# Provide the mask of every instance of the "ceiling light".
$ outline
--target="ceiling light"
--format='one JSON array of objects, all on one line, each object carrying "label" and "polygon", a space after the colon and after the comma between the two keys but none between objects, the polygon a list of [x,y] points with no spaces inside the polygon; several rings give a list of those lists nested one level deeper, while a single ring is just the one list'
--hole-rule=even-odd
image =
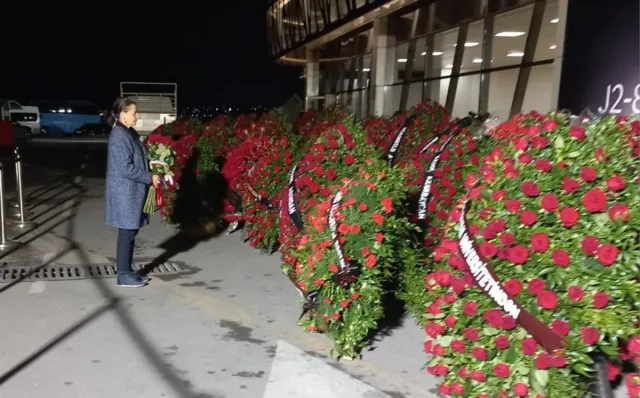
[{"label": "ceiling light", "polygon": [[519,37],[525,35],[525,32],[517,31],[502,31],[504,32],[500,32],[495,35],[497,37],[505,37],[510,38]]},{"label": "ceiling light", "polygon": [[474,58],[472,62],[475,63],[482,63],[483,59],[482,61],[482,58]]},{"label": "ceiling light", "polygon": [[[466,42],[464,45],[464,47],[474,47],[479,45],[479,43],[477,42]],[[458,44],[454,44],[454,47],[458,46],[456,45]]]},{"label": "ceiling light", "polygon": [[555,50],[557,47],[557,45],[553,44],[555,45],[552,45],[548,48],[551,50]]},{"label": "ceiling light", "polygon": [[453,65],[451,64],[447,64],[449,65],[445,65],[444,68],[447,69],[452,69],[453,67]]},{"label": "ceiling light", "polygon": [[559,22],[559,18],[554,18],[556,19],[552,19],[550,22],[550,23],[555,24],[557,24]]},{"label": "ceiling light", "polygon": [[443,52],[437,51],[435,51],[431,54],[434,56],[439,56],[443,55]]},{"label": "ceiling light", "polygon": [[424,56],[428,53],[425,52],[422,52],[421,55]]},{"label": "ceiling light", "polygon": [[507,55],[507,57],[522,57],[524,56],[524,52],[518,51],[510,51]]},{"label": "ceiling light", "polygon": [[397,62],[402,63],[406,63],[407,61],[407,59],[405,58],[401,58],[397,60]]},{"label": "ceiling light", "polygon": [[363,72],[370,72],[370,68],[363,68]]}]

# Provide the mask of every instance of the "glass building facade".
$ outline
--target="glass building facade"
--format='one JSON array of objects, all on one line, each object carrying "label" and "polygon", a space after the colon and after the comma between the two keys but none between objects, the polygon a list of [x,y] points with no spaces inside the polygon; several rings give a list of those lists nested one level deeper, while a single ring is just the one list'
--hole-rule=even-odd
[{"label": "glass building facade", "polygon": [[427,1],[398,0],[384,1],[362,0],[277,0],[271,3],[267,14],[271,56],[279,62],[299,64],[305,68],[307,109],[338,103],[346,105],[358,116],[387,115],[406,110],[425,100],[437,101],[452,111],[454,116],[464,116],[470,111],[488,111],[503,119],[521,111],[537,110],[543,112],[557,108],[558,88],[562,66],[563,43],[568,0],[449,0]]}]

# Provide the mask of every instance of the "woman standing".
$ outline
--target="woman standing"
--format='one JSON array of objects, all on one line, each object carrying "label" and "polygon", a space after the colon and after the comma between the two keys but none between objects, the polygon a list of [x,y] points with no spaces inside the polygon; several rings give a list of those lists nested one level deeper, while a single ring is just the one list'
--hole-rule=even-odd
[{"label": "woman standing", "polygon": [[144,287],[149,280],[146,276],[136,274],[132,268],[132,261],[136,235],[141,227],[148,223],[148,215],[142,213],[149,185],[153,183],[156,187],[160,182],[160,177],[150,172],[144,147],[137,132],[133,128],[137,122],[137,106],[135,102],[127,98],[119,98],[114,103],[110,117],[107,122],[113,126],[109,137],[106,185],[106,223],[118,229],[116,261],[117,265],[117,286],[124,287]]}]

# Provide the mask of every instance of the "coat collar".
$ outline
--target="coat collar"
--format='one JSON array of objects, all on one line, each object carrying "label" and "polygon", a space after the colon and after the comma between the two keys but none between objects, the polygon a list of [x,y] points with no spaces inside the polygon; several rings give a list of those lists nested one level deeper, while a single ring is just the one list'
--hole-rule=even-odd
[{"label": "coat collar", "polygon": [[140,138],[140,136],[134,128],[130,128],[126,126],[122,123],[120,121],[116,121],[116,126],[117,126],[129,132],[134,139],[139,140]]}]

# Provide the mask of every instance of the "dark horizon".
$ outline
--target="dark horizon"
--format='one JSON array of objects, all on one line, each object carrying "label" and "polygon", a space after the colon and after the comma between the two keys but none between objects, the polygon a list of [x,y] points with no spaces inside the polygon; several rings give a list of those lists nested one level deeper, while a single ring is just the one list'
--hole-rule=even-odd
[{"label": "dark horizon", "polygon": [[178,83],[178,102],[180,106],[230,106],[244,108],[261,105],[268,107],[279,105],[295,93],[302,95],[301,68],[276,64],[268,57],[266,35],[266,4],[264,0],[235,0],[210,7],[185,1],[165,7],[158,4],[123,3],[111,12],[93,8],[93,4],[60,4],[54,9],[45,8],[37,3],[17,2],[7,7],[8,14],[3,27],[11,38],[3,51],[3,62],[0,67],[5,80],[0,88],[0,98],[27,102],[38,100],[88,100],[107,108],[119,94],[119,84],[121,80]]}]

